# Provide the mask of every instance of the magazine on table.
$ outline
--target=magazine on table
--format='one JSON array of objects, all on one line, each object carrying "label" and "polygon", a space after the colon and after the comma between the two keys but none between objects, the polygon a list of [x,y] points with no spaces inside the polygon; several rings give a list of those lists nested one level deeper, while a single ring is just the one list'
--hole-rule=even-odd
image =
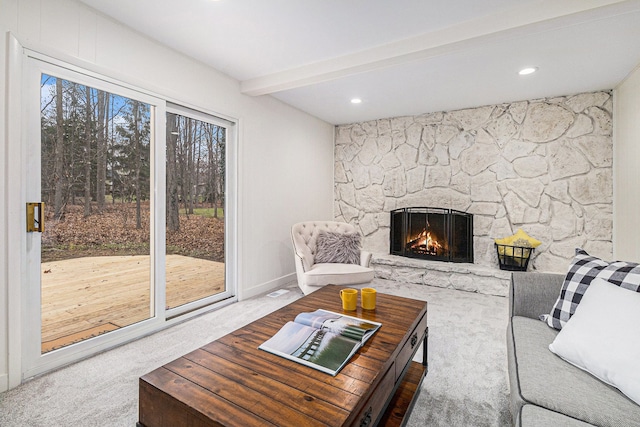
[{"label": "magazine on table", "polygon": [[316,369],[335,376],[350,359],[357,350],[381,327],[381,323],[366,320],[320,309],[313,312],[305,312],[298,315],[293,322],[287,322],[273,337],[261,344],[258,348],[266,351]]}]

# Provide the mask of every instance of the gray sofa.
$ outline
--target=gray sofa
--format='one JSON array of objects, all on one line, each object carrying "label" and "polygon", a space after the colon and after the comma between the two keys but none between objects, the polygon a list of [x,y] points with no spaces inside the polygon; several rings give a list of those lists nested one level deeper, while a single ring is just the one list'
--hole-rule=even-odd
[{"label": "gray sofa", "polygon": [[640,427],[640,407],[615,388],[604,383],[588,373],[566,362],[551,352],[548,347],[558,332],[539,320],[540,314],[548,314],[559,295],[565,275],[538,273],[513,272],[509,296],[510,310],[507,338],[508,368],[510,385],[511,409],[514,426],[526,426],[581,427],[594,425],[601,427]]}]

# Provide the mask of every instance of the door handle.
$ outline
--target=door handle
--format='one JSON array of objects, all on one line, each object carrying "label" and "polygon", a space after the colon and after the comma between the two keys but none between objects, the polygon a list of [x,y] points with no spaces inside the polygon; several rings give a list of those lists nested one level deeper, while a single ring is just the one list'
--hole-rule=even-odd
[{"label": "door handle", "polygon": [[27,232],[44,232],[44,202],[27,202]]}]

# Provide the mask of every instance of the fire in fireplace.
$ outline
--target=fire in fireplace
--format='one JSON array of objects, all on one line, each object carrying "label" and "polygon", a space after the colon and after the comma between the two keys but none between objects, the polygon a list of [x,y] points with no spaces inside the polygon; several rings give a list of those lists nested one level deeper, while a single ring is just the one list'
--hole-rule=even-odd
[{"label": "fire in fireplace", "polygon": [[390,254],[408,257],[454,262],[473,263],[473,214],[448,209],[424,207],[426,208],[404,208],[391,211],[390,231],[391,241]]}]

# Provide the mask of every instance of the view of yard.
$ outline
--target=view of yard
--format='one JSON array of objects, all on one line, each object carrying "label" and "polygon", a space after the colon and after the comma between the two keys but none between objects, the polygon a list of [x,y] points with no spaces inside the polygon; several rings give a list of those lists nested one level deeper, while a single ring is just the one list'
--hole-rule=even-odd
[{"label": "view of yard", "polygon": [[[106,204],[101,213],[96,211],[87,217],[83,216],[83,205],[67,206],[63,220],[54,220],[52,211],[48,210],[42,247],[42,262],[92,256],[125,255],[149,255],[149,227],[150,215],[148,202],[142,204],[142,227],[137,230],[135,218],[135,203],[116,202]],[[218,208],[218,218],[214,218],[214,208],[194,208],[194,214],[185,214],[183,209],[180,215],[180,230],[172,232],[167,231],[167,254],[176,254],[220,262],[224,262],[224,221],[222,209]]]}]

